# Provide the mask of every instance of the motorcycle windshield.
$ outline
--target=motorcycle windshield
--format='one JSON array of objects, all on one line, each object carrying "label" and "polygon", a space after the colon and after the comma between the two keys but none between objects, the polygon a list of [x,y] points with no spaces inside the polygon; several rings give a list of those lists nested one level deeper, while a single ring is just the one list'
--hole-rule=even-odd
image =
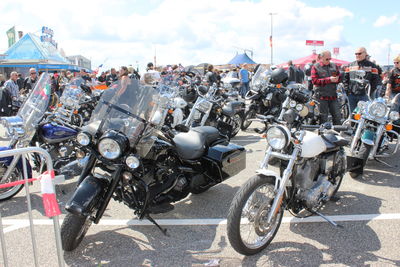
[{"label": "motorcycle windshield", "polygon": [[51,93],[51,84],[50,75],[47,73],[43,73],[40,77],[34,88],[31,92],[29,96],[20,109],[17,115],[23,119],[24,123],[25,136],[24,138],[25,140],[32,139],[36,131],[37,126],[43,117],[48,107],[49,102]]},{"label": "motorcycle windshield", "polygon": [[137,80],[132,79],[125,82],[119,81],[109,86],[111,87],[103,93],[97,105],[85,130],[87,130],[92,134],[96,133],[100,136],[109,130],[114,130],[125,135],[128,138],[130,147],[135,147],[139,156],[144,157],[152,146],[155,140],[153,132],[163,126],[167,110],[167,98],[163,94],[167,85],[161,84],[157,87],[142,84]]},{"label": "motorcycle windshield", "polygon": [[269,70],[266,66],[260,65],[253,77],[252,80],[252,87],[257,87],[261,86],[265,84],[269,81]]},{"label": "motorcycle windshield", "polygon": [[391,110],[394,111],[400,112],[400,94],[396,94],[396,95],[391,101]]},{"label": "motorcycle windshield", "polygon": [[63,93],[60,98],[60,103],[64,108],[71,109],[78,109],[80,100],[84,97],[84,93],[80,86],[80,85],[85,83],[83,79],[79,77],[71,81],[70,83],[66,84]]}]

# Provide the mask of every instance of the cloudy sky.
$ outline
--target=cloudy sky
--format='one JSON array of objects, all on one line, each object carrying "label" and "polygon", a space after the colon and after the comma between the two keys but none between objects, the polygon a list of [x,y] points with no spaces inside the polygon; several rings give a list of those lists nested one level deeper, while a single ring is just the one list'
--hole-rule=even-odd
[{"label": "cloudy sky", "polygon": [[269,44],[269,37],[271,33],[271,17],[268,13],[277,13],[273,17],[273,63],[280,63],[310,54],[313,48],[305,45],[305,40],[324,40],[325,47],[317,47],[317,51],[339,47],[340,51],[338,58],[350,61],[354,61],[354,50],[360,46],[365,46],[372,57],[380,64],[387,64],[389,51],[391,64],[395,54],[400,54],[400,14],[398,0],[363,1],[359,0],[252,0],[145,0],[111,0],[82,1],[70,0],[61,2],[42,0],[29,1],[21,0],[1,0],[0,31],[0,53],[7,51],[7,40],[6,31],[13,26],[25,33],[30,32],[40,35],[41,26],[46,26],[54,30],[54,38],[67,55],[80,54],[92,60],[92,68],[104,63],[105,67],[126,65],[143,66],[152,61],[156,52],[157,64],[172,64],[181,63],[185,65],[204,63],[221,64],[227,63],[237,52],[242,53],[244,49],[252,51],[254,60],[258,63],[271,63],[271,54]]}]

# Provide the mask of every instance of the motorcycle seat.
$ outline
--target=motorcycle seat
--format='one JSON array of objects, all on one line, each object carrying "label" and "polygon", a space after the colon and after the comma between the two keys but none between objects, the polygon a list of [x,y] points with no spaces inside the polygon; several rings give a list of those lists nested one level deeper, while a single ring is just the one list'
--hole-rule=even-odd
[{"label": "motorcycle seat", "polygon": [[184,159],[189,160],[197,159],[201,157],[205,152],[210,145],[217,140],[220,139],[220,135],[219,131],[215,128],[210,126],[202,126],[198,127],[191,128],[189,132],[176,134],[173,140],[175,144],[178,155]]},{"label": "motorcycle seat", "polygon": [[340,147],[345,146],[349,144],[349,141],[341,137],[334,134],[323,134],[322,137],[326,144],[328,149],[334,147]]}]

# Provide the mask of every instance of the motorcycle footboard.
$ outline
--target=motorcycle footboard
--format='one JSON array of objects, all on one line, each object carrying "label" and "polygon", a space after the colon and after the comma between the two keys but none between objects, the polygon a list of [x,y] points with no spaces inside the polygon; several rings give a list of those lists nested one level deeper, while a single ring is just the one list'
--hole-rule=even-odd
[{"label": "motorcycle footboard", "polygon": [[347,171],[350,172],[357,173],[361,175],[363,172],[364,166],[366,161],[360,158],[355,157],[347,156]]},{"label": "motorcycle footboard", "polygon": [[69,212],[75,215],[82,216],[86,216],[90,215],[98,201],[102,196],[106,187],[108,186],[108,182],[106,180],[93,177],[94,176],[87,176],[78,187],[71,198],[66,204],[65,209]]}]

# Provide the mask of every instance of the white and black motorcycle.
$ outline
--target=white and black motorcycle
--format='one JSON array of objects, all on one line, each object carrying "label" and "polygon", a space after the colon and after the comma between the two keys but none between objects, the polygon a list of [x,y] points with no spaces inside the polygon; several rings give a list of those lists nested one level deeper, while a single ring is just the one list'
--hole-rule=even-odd
[{"label": "white and black motorcycle", "polygon": [[[228,238],[233,248],[238,252],[245,255],[251,255],[259,252],[270,244],[279,228],[285,209],[289,210],[294,216],[305,217],[316,214],[322,217],[334,225],[338,225],[317,211],[337,193],[346,170],[346,157],[343,147],[349,142],[340,137],[336,131],[348,129],[343,126],[337,126],[327,127],[330,125],[316,126],[312,125],[292,127],[296,119],[291,110],[284,115],[285,122],[278,122],[271,116],[261,116],[266,126],[265,130],[268,146],[259,170],[256,171],[256,175],[251,178],[239,189],[233,200],[228,214],[227,227]],[[279,173],[268,168],[268,163],[271,156],[280,159],[280,169]]]}]

